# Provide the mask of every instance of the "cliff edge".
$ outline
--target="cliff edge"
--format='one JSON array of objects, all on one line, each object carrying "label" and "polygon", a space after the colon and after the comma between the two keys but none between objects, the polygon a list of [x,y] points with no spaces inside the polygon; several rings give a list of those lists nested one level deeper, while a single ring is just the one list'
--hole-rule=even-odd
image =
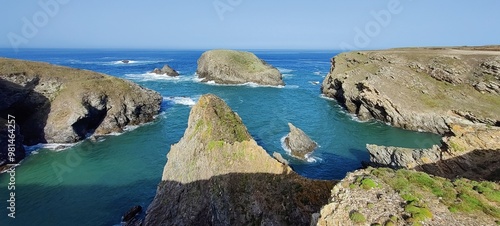
[{"label": "cliff edge", "polygon": [[309,225],[312,213],[317,212],[327,201],[334,182],[311,180],[299,176],[287,166],[275,160],[261,147],[250,136],[240,117],[229,108],[223,100],[213,95],[209,94],[201,97],[198,102],[192,109],[189,117],[188,126],[181,140],[176,144],[172,145],[157,193],[146,214],[144,225]]},{"label": "cliff edge", "polygon": [[428,173],[450,178],[459,177],[481,180],[499,180],[500,142],[500,49],[493,46],[481,47],[413,48],[352,52],[340,54],[332,59],[332,68],[322,85],[322,92],[325,96],[334,98],[350,112],[355,114],[362,120],[376,119],[404,129],[436,133],[443,136],[441,145],[428,149],[410,149],[370,145],[366,146],[371,155],[371,161],[377,166],[384,166],[422,170]]},{"label": "cliff edge", "polygon": [[152,121],[159,110],[162,99],[159,93],[142,87],[129,81],[94,72],[42,63],[19,60],[0,58],[0,117],[6,119],[9,114],[15,117],[19,130],[20,135],[17,140],[26,145],[32,145],[40,143],[72,143],[84,139],[90,135],[102,135],[114,132],[122,132],[126,125],[136,125],[147,122]]},{"label": "cliff edge", "polygon": [[374,118],[389,123],[394,126],[415,131],[425,131],[443,135],[450,131],[449,124],[483,124],[493,126],[500,126],[500,73],[500,51],[494,50],[478,48],[419,48],[395,49],[376,51],[366,51],[342,53],[333,58],[331,70],[323,82],[322,87],[322,92],[325,96],[334,98],[350,112],[365,120]]}]

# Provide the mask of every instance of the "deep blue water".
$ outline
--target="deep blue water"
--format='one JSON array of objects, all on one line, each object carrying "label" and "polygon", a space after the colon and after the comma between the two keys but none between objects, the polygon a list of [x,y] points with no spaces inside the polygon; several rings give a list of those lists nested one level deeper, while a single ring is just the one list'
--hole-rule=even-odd
[{"label": "deep blue water", "polygon": [[[322,179],[342,179],[347,172],[359,168],[362,162],[370,159],[365,147],[367,143],[416,148],[427,148],[439,141],[439,136],[394,128],[378,122],[358,122],[335,102],[321,97],[320,85],[330,68],[330,58],[339,53],[328,51],[251,51],[283,72],[286,86],[281,88],[246,86],[219,86],[200,83],[195,77],[196,62],[203,51],[103,50],[25,50],[15,53],[7,49],[0,49],[0,57],[6,57],[46,62],[71,67],[91,70],[130,80],[161,93],[164,99],[160,116],[153,122],[117,136],[110,136],[98,141],[85,141],[63,151],[41,149],[29,156],[16,170],[16,220],[7,219],[7,202],[0,202],[0,225],[111,225],[119,223],[121,215],[133,205],[148,206],[154,196],[170,146],[181,138],[185,130],[190,109],[200,96],[211,92],[221,97],[240,115],[253,137],[270,153],[279,152],[289,159],[294,170],[306,177]],[[282,149],[280,140],[289,132],[287,122],[295,124],[320,145],[307,162],[295,160]],[[148,74],[156,67],[160,68],[166,63],[181,73],[181,77],[174,79]],[[0,176],[0,200],[8,199],[7,186],[8,176],[4,174]],[[130,64],[122,64],[120,60],[131,60]]]}]

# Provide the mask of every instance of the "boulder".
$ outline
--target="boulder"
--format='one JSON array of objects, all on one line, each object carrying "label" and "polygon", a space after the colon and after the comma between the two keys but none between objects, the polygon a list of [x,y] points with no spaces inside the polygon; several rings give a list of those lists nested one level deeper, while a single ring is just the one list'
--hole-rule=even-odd
[{"label": "boulder", "polygon": [[240,51],[228,50],[209,50],[211,51],[204,52],[198,60],[198,64],[197,73],[199,77],[204,82],[212,81],[218,84],[236,84],[253,83],[261,85],[280,86],[284,85],[281,74],[279,70],[260,59],[254,53]]},{"label": "boulder", "polygon": [[168,65],[164,65],[164,67],[162,69],[156,68],[153,70],[153,73],[158,74],[160,75],[165,74],[168,76],[174,77],[179,76],[179,73],[173,69]]},{"label": "boulder", "polygon": [[286,137],[284,141],[286,146],[291,152],[292,155],[296,157],[301,159],[305,159],[307,154],[311,153],[317,147],[317,143],[315,142],[310,138],[300,129],[296,127],[292,124],[288,123],[289,129],[290,127],[290,132]]},{"label": "boulder", "polygon": [[147,211],[144,225],[309,225],[312,213],[316,212],[327,202],[333,182],[306,179],[298,175],[289,167],[277,161],[253,140],[239,116],[229,108],[223,100],[213,95],[209,94],[202,96],[190,112],[187,129],[179,142],[171,146],[161,181],[154,199]]},{"label": "boulder", "polygon": [[75,69],[42,63],[0,58],[0,112],[3,117],[10,114],[16,117],[20,132],[24,139],[24,144],[31,145],[42,143],[72,143],[84,139],[90,135],[103,135],[115,132],[122,132],[127,125],[136,125],[152,121],[159,111],[162,98],[159,93],[142,87],[129,81],[106,75],[85,70]]},{"label": "boulder", "polygon": [[127,64],[131,61],[129,60],[121,60],[122,63]]}]

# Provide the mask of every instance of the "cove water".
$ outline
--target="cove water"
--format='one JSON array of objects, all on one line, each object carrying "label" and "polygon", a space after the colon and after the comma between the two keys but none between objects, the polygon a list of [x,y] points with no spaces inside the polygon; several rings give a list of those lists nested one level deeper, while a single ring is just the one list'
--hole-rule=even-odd
[{"label": "cove water", "polygon": [[[368,161],[370,157],[364,145],[372,144],[420,148],[427,148],[439,142],[440,137],[432,134],[407,131],[391,127],[381,122],[360,122],[343,110],[335,101],[324,98],[320,95],[320,85],[330,68],[330,58],[339,53],[330,51],[251,51],[278,69],[282,72],[286,86],[280,88],[249,85],[241,86],[224,86],[200,83],[195,74],[198,59],[203,51],[102,50],[62,50],[28,49],[16,53],[4,48],[0,53],[0,57],[5,57],[46,62],[76,68],[91,70],[130,80],[161,93],[164,99],[160,114],[155,121],[121,134],[111,135],[95,141],[86,140],[64,150],[39,149],[31,153],[16,169],[16,219],[8,218],[7,201],[0,202],[0,225],[119,225],[122,214],[135,204],[146,208],[155,196],[156,187],[160,180],[170,146],[180,140],[186,128],[190,109],[202,94],[213,93],[224,99],[232,109],[238,113],[256,141],[270,153],[279,152],[290,161],[293,169],[305,177],[321,179],[341,179],[348,172],[361,167],[361,161]],[[281,140],[289,131],[288,122],[292,123],[305,132],[321,146],[305,161],[298,161],[289,156],[282,147]],[[182,74],[175,79],[148,73],[155,68],[160,68],[167,63]],[[8,185],[9,175],[3,173],[0,177],[0,200],[7,200],[9,196]],[[128,65],[120,61],[129,60]]]}]

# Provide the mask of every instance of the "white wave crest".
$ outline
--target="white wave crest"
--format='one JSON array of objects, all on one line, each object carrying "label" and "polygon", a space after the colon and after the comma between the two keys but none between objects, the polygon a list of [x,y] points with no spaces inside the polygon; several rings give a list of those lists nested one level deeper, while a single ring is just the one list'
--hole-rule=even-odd
[{"label": "white wave crest", "polygon": [[30,146],[25,146],[25,150],[34,154],[38,154],[37,150],[42,149],[47,149],[55,151],[62,151],[72,147],[80,143],[81,142],[76,142],[78,143],[58,143],[42,144],[42,143]]},{"label": "white wave crest", "polygon": [[294,70],[291,69],[281,68],[278,67],[277,69],[283,74],[285,74],[293,72]]},{"label": "white wave crest", "polygon": [[219,84],[214,81],[211,81],[203,82],[203,80],[199,81],[202,83],[204,83],[209,85],[218,86],[245,86],[253,88],[260,88],[264,87],[271,88],[285,88],[285,86],[280,85],[276,86],[270,85],[262,85],[252,82],[248,82],[241,84]]},{"label": "white wave crest", "polygon": [[136,80],[145,81],[163,80],[174,81],[179,81],[182,79],[181,76],[172,77],[165,74],[158,74],[150,72],[146,72],[148,73],[138,74],[126,74],[125,77]]},{"label": "white wave crest", "polygon": [[128,60],[124,59],[124,60],[102,62],[103,65],[145,65],[154,64],[171,62],[172,60],[173,59],[163,60]]},{"label": "white wave crest", "polygon": [[196,104],[196,100],[190,97],[163,97],[164,102],[165,101],[169,101],[175,104],[182,105],[190,106],[194,106]]}]

